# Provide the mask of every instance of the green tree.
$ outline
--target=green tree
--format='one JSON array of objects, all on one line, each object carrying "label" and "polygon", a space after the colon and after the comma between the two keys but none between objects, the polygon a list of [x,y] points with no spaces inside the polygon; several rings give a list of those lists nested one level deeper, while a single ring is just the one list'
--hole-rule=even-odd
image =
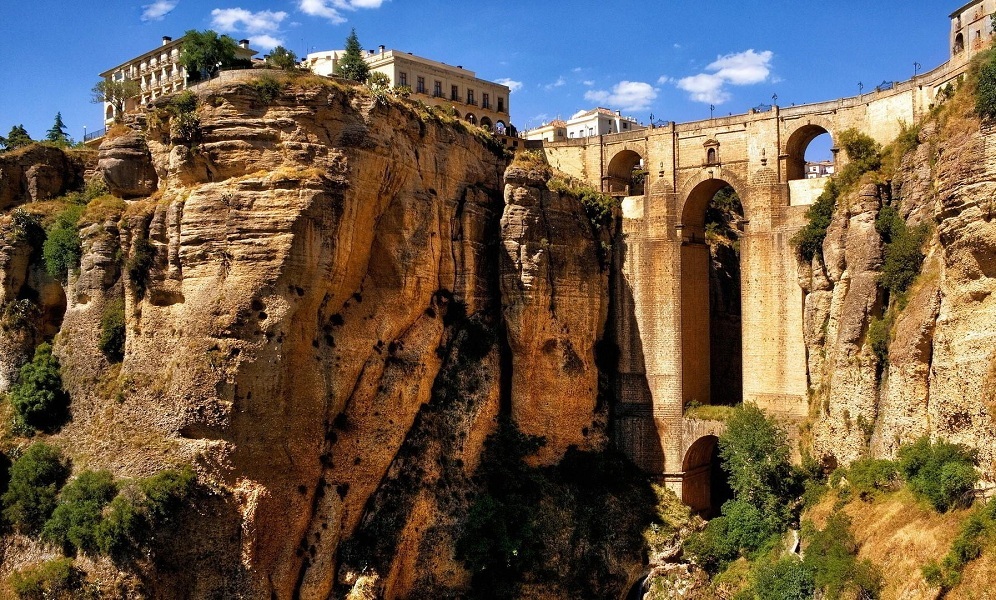
[{"label": "green tree", "polygon": [[74,271],[78,268],[82,252],[81,241],[78,230],[78,221],[86,207],[79,205],[70,205],[57,216],[55,222],[46,230],[46,238],[43,244],[43,258],[47,272],[53,277],[65,282],[70,271]]},{"label": "green tree", "polygon": [[978,81],[976,95],[976,111],[983,119],[991,119],[996,118],[996,54],[994,54],[983,63],[980,68],[978,74]]},{"label": "green tree", "polygon": [[0,137],[0,144],[2,144],[6,150],[13,150],[31,144],[33,141],[23,126],[24,125],[14,125],[10,130],[6,137]]},{"label": "green tree", "polygon": [[46,133],[46,141],[65,145],[70,143],[70,141],[65,130],[66,126],[61,116],[61,110],[55,117],[53,125]]},{"label": "green tree", "polygon": [[7,490],[2,497],[4,517],[21,532],[30,534],[39,532],[55,508],[58,492],[68,477],[70,470],[59,448],[40,442],[31,445],[19,459],[12,464],[10,482]]},{"label": "green tree", "polygon": [[932,443],[927,435],[910,445],[901,447],[898,453],[900,468],[905,476],[909,487],[916,495],[929,501],[935,509],[942,512],[954,507],[966,506],[972,503],[972,491],[979,477],[975,469],[976,452],[959,444],[952,444],[942,440]]},{"label": "green tree", "polygon": [[61,546],[66,554],[73,555],[78,549],[88,553],[96,553],[98,549],[96,533],[102,519],[103,508],[117,495],[118,487],[110,471],[85,471],[64,487],[59,495],[58,504],[42,530],[42,539]]},{"label": "green tree", "polygon": [[104,308],[101,319],[101,330],[98,347],[110,363],[115,363],[123,361],[126,337],[124,298],[118,297],[108,302]]},{"label": "green tree", "polygon": [[199,31],[195,30],[188,30],[183,37],[179,62],[186,70],[188,79],[195,81],[212,77],[220,70],[234,66],[238,63],[236,56],[238,46],[236,41],[228,35],[220,35],[212,30]]},{"label": "green tree", "polygon": [[269,54],[265,60],[268,66],[285,70],[297,70],[298,58],[294,52],[289,50],[282,46],[276,46]]},{"label": "green tree", "polygon": [[126,101],[140,93],[140,84],[136,81],[128,79],[117,81],[107,79],[99,82],[93,86],[91,102],[96,103],[108,103],[113,107],[115,121],[118,121],[124,112]]},{"label": "green tree", "polygon": [[21,367],[17,382],[11,391],[11,402],[19,418],[28,426],[48,431],[55,429],[66,420],[69,398],[63,388],[59,361],[52,353],[52,347],[47,343],[42,343],[37,347],[32,361]]},{"label": "green tree", "polygon": [[369,76],[370,70],[363,56],[363,49],[353,28],[346,41],[345,52],[336,65],[335,70],[336,75],[343,78],[362,83],[366,82]]}]

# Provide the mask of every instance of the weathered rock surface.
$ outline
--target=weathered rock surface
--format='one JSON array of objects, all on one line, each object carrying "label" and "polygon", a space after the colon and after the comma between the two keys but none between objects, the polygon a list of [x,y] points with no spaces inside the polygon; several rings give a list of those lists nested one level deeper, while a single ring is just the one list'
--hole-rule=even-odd
[{"label": "weathered rock surface", "polygon": [[79,185],[82,181],[85,165],[82,156],[77,160],[71,160],[67,153],[56,147],[36,144],[0,155],[0,210],[5,210],[22,203],[46,200],[63,194],[66,190]]},{"label": "weathered rock surface", "polygon": [[512,355],[512,415],[524,433],[545,437],[546,443],[536,458],[542,462],[556,462],[570,445],[586,450],[603,443],[594,424],[599,371],[594,363],[594,348],[603,331],[608,309],[608,273],[599,268],[598,243],[584,217],[584,211],[576,197],[549,191],[542,170],[512,167],[506,172],[505,209],[501,222],[503,251],[501,255],[503,307]]},{"label": "weathered rock surface", "polygon": [[134,131],[105,140],[99,148],[98,168],[110,192],[122,198],[130,198],[148,196],[157,189],[158,177],[152,162],[152,158],[141,132]]}]

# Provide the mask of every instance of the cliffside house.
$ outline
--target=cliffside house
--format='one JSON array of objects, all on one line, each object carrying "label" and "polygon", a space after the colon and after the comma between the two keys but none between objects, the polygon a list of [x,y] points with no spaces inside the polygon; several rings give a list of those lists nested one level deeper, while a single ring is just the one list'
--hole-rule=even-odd
[{"label": "cliffside house", "polygon": [[566,121],[566,132],[568,139],[590,137],[616,133],[621,133],[646,129],[646,126],[640,124],[635,118],[623,116],[620,111],[614,111],[607,108],[597,107],[597,108],[585,111],[579,111]]},{"label": "cliffside house", "polygon": [[[140,83],[140,93],[126,102],[124,111],[128,112],[161,96],[187,88],[187,70],[179,64],[179,60],[183,37],[175,40],[168,36],[164,36],[160,47],[133,58],[100,74],[101,79],[116,81],[134,80]],[[236,59],[250,59],[258,52],[249,48],[249,41],[244,39],[239,41],[236,51]],[[105,125],[112,124],[116,116],[114,107],[109,103],[104,102]]]},{"label": "cliffside house", "polygon": [[950,39],[951,57],[952,61],[966,61],[979,52],[987,48],[994,35],[993,25],[991,16],[996,12],[996,0],[976,0],[966,4],[955,11],[950,15],[951,23]]},{"label": "cliffside house", "polygon": [[[408,86],[412,91],[412,97],[423,100],[426,104],[453,111],[455,116],[504,136],[510,133],[509,107],[510,89],[505,85],[477,78],[474,72],[459,66],[454,66],[396,50],[388,50],[382,44],[377,51],[371,50],[364,57],[371,70],[387,75],[393,87]],[[324,77],[333,75],[344,49],[309,53],[301,65]]]}]

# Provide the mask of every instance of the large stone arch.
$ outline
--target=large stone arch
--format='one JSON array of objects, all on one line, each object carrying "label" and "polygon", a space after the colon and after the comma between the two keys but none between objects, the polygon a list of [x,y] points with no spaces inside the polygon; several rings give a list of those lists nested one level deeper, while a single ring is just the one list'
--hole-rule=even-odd
[{"label": "large stone arch", "polygon": [[[706,237],[706,210],[713,197],[723,188],[732,187],[740,196],[746,215],[748,199],[742,195],[748,189],[741,178],[730,171],[721,171],[721,177],[714,174],[721,169],[711,169],[685,183],[682,193],[677,234],[680,246],[679,257],[681,380],[681,405],[737,401],[743,394],[742,361],[742,283],[739,257],[734,257],[735,268],[729,270],[733,284],[725,294],[713,274],[714,257]],[[734,328],[726,346],[719,345],[719,338],[730,327]],[[727,372],[726,383],[714,390],[721,383],[718,375]],[[732,304],[717,301],[729,297],[736,298]],[[732,311],[723,308],[732,305]]]},{"label": "large stone arch", "polygon": [[807,119],[805,124],[798,125],[783,137],[784,141],[783,146],[780,151],[785,160],[783,175],[785,182],[805,178],[805,152],[810,143],[817,137],[825,133],[830,135],[835,145],[837,138],[836,127],[826,119],[816,117]]}]

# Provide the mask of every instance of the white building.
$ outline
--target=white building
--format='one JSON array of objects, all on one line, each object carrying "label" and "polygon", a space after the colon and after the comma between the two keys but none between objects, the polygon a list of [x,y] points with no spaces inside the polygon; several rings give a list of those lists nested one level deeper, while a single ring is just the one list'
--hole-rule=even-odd
[{"label": "white building", "polygon": [[[382,45],[377,51],[368,51],[364,58],[371,70],[387,75],[393,87],[408,86],[412,91],[412,96],[432,105],[453,111],[457,117],[502,134],[507,133],[510,125],[509,112],[510,89],[504,85],[477,78],[474,72],[459,66],[453,66],[396,50],[388,50]],[[324,77],[333,75],[344,50],[309,53],[301,65]]]},{"label": "white building", "polygon": [[827,177],[835,173],[835,167],[833,161],[829,161],[807,162],[805,166],[806,178],[809,179],[815,179]]},{"label": "white building", "polygon": [[[125,103],[125,112],[146,104],[158,97],[184,89],[187,85],[187,70],[179,64],[179,60],[183,38],[175,40],[164,35],[161,46],[99,74],[102,79],[115,81],[134,80],[140,84],[140,94]],[[258,52],[249,48],[249,41],[244,39],[238,42],[235,58],[248,60]],[[114,107],[108,103],[104,103],[105,125],[111,125],[115,119]]]},{"label": "white building", "polygon": [[620,111],[613,111],[606,108],[599,107],[588,111],[580,111],[566,121],[566,134],[568,139],[590,137],[646,129],[646,127],[640,124],[635,118],[622,116]]},{"label": "white building", "polygon": [[565,121],[557,119],[527,131],[523,134],[526,140],[541,140],[545,142],[563,142],[567,137],[567,125]]},{"label": "white building", "polygon": [[996,0],[975,0],[964,5],[950,15],[951,21],[950,44],[952,59],[967,60],[979,52],[987,48],[994,34],[990,16],[996,11]]}]

